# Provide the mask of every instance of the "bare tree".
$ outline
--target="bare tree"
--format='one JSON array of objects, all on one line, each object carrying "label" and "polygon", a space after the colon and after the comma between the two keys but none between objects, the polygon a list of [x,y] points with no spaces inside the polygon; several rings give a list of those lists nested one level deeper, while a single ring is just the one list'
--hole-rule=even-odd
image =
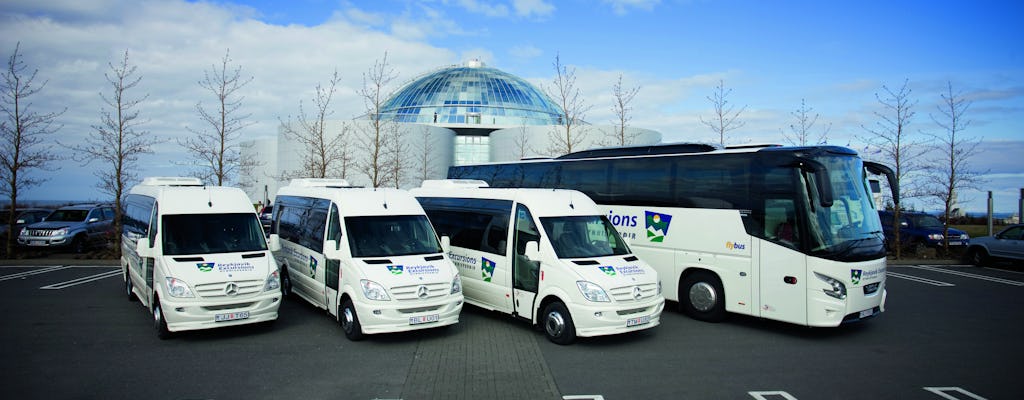
[{"label": "bare tree", "polygon": [[565,155],[581,149],[577,148],[585,142],[587,131],[584,115],[592,108],[586,105],[579,90],[576,86],[575,68],[570,69],[560,63],[560,56],[556,55],[553,65],[556,75],[551,85],[546,90],[555,102],[561,114],[558,121],[558,126],[550,135],[551,141],[547,152],[553,156]]},{"label": "bare tree", "polygon": [[[87,165],[95,161],[104,165],[94,173],[100,180],[96,185],[101,191],[114,197],[115,215],[114,224],[115,232],[121,232],[121,203],[128,186],[139,179],[136,172],[140,155],[153,153],[152,146],[162,142],[147,131],[137,129],[147,121],[141,119],[137,106],[147,99],[148,95],[133,98],[127,93],[138,85],[142,78],[135,75],[138,66],[130,64],[127,49],[119,64],[108,63],[111,72],[103,74],[111,88],[111,95],[99,94],[106,107],[100,111],[100,124],[91,126],[93,130],[82,144],[69,146],[75,160]],[[114,239],[114,248],[120,250],[120,234],[115,234]]]},{"label": "bare tree", "polygon": [[827,136],[831,129],[831,122],[818,134],[813,134],[812,129],[819,119],[820,114],[814,113],[812,116],[813,108],[807,107],[805,99],[801,99],[801,104],[800,108],[790,114],[796,118],[796,124],[791,124],[790,129],[791,133],[782,132],[784,139],[792,145],[802,146],[818,144],[824,144],[827,140]]},{"label": "bare tree", "polygon": [[918,161],[925,150],[919,141],[914,138],[908,128],[915,114],[913,107],[918,103],[910,99],[911,91],[908,87],[909,80],[905,80],[902,86],[895,91],[883,84],[884,97],[876,92],[875,97],[882,107],[881,111],[873,112],[879,118],[874,128],[863,127],[869,134],[861,139],[870,146],[877,148],[880,152],[883,162],[893,167],[900,198],[893,199],[894,207],[894,217],[893,221],[894,241],[893,246],[897,259],[901,258],[903,244],[900,237],[901,203],[903,198],[920,197],[920,189],[916,182],[908,180],[909,175],[922,171]]},{"label": "bare tree", "polygon": [[961,92],[954,92],[951,82],[947,82],[947,92],[940,95],[942,102],[937,106],[940,116],[930,114],[931,120],[943,130],[940,134],[926,134],[934,139],[932,154],[937,155],[936,159],[928,163],[928,192],[944,206],[944,216],[943,249],[948,255],[949,245],[949,226],[958,194],[970,189],[979,189],[985,180],[984,176],[987,172],[980,172],[971,168],[970,160],[977,153],[977,149],[981,142],[981,138],[966,138],[963,133],[972,123],[964,116],[971,104]]},{"label": "bare tree", "polygon": [[732,89],[725,90],[724,81],[720,80],[712,95],[707,97],[708,101],[712,103],[714,110],[714,114],[711,119],[705,120],[702,115],[699,120],[705,125],[712,129],[718,136],[720,145],[725,147],[726,141],[726,136],[730,131],[741,128],[745,125],[745,121],[737,121],[738,117],[746,110],[746,104],[737,111],[734,105],[730,104],[727,98],[731,94]]},{"label": "bare tree", "polygon": [[409,156],[410,152],[409,146],[405,140],[404,133],[400,130],[395,130],[393,133],[388,135],[387,140],[388,140],[385,157],[385,163],[390,179],[391,185],[399,189],[403,183],[408,180],[407,173],[414,168],[413,161]]},{"label": "bare tree", "polygon": [[435,171],[433,167],[436,161],[437,157],[431,150],[431,134],[430,127],[425,125],[420,128],[420,135],[416,150],[418,155],[416,162],[417,164],[417,169],[419,173],[417,186],[424,181],[432,178]]},{"label": "bare tree", "polygon": [[348,155],[347,153],[348,125],[343,124],[338,134],[333,134],[327,130],[327,119],[334,113],[330,108],[330,104],[340,79],[335,69],[327,87],[316,84],[313,100],[314,112],[312,116],[307,115],[301,101],[299,105],[299,114],[294,124],[289,116],[289,122],[281,122],[285,136],[301,144],[300,157],[301,167],[297,170],[284,172],[285,179],[296,177],[309,177],[318,178],[339,177],[343,176]]},{"label": "bare tree", "polygon": [[634,143],[639,134],[635,132],[627,132],[627,128],[632,118],[631,113],[633,109],[630,104],[638,93],[640,88],[636,86],[628,88],[623,88],[622,75],[620,74],[616,83],[613,87],[613,111],[616,117],[614,121],[615,130],[611,134],[607,135],[602,145],[611,146],[626,146]]},{"label": "bare tree", "polygon": [[[0,110],[3,114],[0,123],[0,175],[0,194],[6,195],[10,201],[10,212],[7,224],[13,227],[16,222],[16,211],[19,191],[42,184],[46,179],[29,176],[29,172],[35,170],[53,171],[52,163],[63,158],[54,150],[50,136],[63,127],[55,122],[65,111],[42,113],[35,111],[34,104],[28,101],[46,86],[47,81],[37,84],[36,79],[38,70],[26,73],[27,67],[22,59],[19,42],[5,65],[0,90]],[[16,233],[9,229],[6,246],[6,256],[13,258],[16,250]]]},{"label": "bare tree", "polygon": [[362,147],[367,153],[367,157],[358,162],[357,168],[369,178],[372,187],[381,187],[387,182],[393,182],[394,165],[389,166],[388,149],[395,141],[391,138],[398,135],[399,128],[394,120],[382,114],[383,108],[389,93],[387,91],[390,84],[398,76],[389,65],[387,59],[387,51],[382,59],[375,61],[374,65],[363,75],[363,87],[357,91],[363,99],[367,117],[370,122],[369,127],[361,127],[359,141]]},{"label": "bare tree", "polygon": [[519,127],[516,136],[513,138],[515,154],[519,160],[526,158],[526,154],[534,154],[539,153],[533,148],[529,142],[529,135],[526,124],[525,117]]},{"label": "bare tree", "polygon": [[199,163],[199,169],[194,172],[196,176],[208,182],[213,182],[220,186],[229,182],[234,174],[244,171],[249,171],[260,163],[254,159],[243,159],[239,142],[242,129],[255,123],[247,120],[251,114],[240,114],[243,99],[238,92],[254,79],[250,77],[244,79],[241,75],[241,66],[229,69],[231,61],[229,49],[225,54],[219,67],[215,65],[208,71],[204,71],[204,79],[198,83],[215,96],[218,102],[216,108],[211,111],[204,108],[201,101],[196,103],[196,110],[206,127],[202,128],[186,128],[196,136],[179,139],[178,143],[188,151]]}]

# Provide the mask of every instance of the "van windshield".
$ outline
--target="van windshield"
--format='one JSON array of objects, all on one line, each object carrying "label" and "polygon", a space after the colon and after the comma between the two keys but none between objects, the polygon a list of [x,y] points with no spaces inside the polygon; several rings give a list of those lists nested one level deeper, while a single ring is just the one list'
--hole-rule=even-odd
[{"label": "van windshield", "polygon": [[345,222],[348,239],[353,257],[359,258],[370,257],[381,257],[423,254],[432,254],[442,252],[436,234],[425,215],[406,215],[402,216],[370,216],[346,217]]},{"label": "van windshield", "polygon": [[183,255],[263,251],[267,249],[265,238],[259,221],[255,213],[239,213],[237,214],[194,214],[166,215],[162,216],[163,242],[163,255]]},{"label": "van windshield", "polygon": [[570,217],[540,217],[541,222],[550,239],[558,258],[586,258],[630,254],[629,250],[611,223],[604,216],[572,216]]}]

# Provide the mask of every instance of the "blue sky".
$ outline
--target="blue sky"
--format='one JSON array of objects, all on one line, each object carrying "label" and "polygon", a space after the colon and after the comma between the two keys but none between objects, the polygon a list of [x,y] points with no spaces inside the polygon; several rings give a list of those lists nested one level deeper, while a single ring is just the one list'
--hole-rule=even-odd
[{"label": "blue sky", "polygon": [[[590,110],[586,118],[594,123],[611,121],[611,88],[620,73],[626,86],[637,86],[632,125],[660,131],[666,141],[713,141],[714,135],[699,119],[712,115],[708,97],[720,79],[731,92],[727,100],[746,109],[740,118],[747,125],[731,134],[730,143],[780,142],[802,100],[820,116],[816,128],[830,127],[828,142],[864,150],[865,126],[874,126],[879,105],[874,94],[908,80],[916,114],[908,128],[924,142],[924,132],[939,133],[931,119],[947,81],[974,102],[965,116],[973,122],[965,133],[984,140],[973,167],[990,175],[984,190],[961,194],[968,211],[984,211],[985,190],[995,191],[997,211],[1015,211],[1024,176],[1018,157],[1024,150],[1024,1],[644,1],[443,0],[433,1],[144,1],[3,0],[0,4],[0,48],[6,59],[20,41],[24,60],[49,82],[33,103],[40,111],[66,109],[59,140],[74,144],[99,121],[100,92],[108,90],[102,74],[126,49],[143,79],[137,96],[149,95],[142,109],[148,131],[169,141],[140,162],[141,176],[183,174],[171,161],[188,158],[173,141],[200,123],[194,105],[213,101],[197,85],[204,72],[230,49],[233,60],[254,80],[246,87],[243,107],[255,123],[244,132],[249,137],[273,136],[279,119],[297,114],[299,100],[308,101],[316,84],[326,81],[335,67],[342,79],[335,116],[344,119],[361,113],[362,105],[354,90],[361,86],[361,75],[386,52],[402,83],[436,68],[478,58],[489,65],[520,76],[541,87],[551,84],[555,55],[574,70]],[[22,193],[24,199],[102,199],[91,171],[100,166],[64,161],[59,171],[38,173],[49,182]],[[924,200],[918,200],[918,208],[937,208]]]}]

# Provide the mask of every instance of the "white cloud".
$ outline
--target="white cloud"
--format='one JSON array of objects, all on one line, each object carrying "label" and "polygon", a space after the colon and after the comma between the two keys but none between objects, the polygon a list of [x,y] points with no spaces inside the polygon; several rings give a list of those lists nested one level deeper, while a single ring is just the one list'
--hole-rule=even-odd
[{"label": "white cloud", "polygon": [[509,49],[509,54],[513,57],[520,59],[526,60],[533,59],[539,57],[543,54],[543,50],[531,45],[517,45],[519,46],[514,46]]},{"label": "white cloud", "polygon": [[554,13],[555,9],[554,5],[542,0],[512,0],[513,8],[517,16],[530,18],[531,17],[543,18],[551,16]]},{"label": "white cloud", "polygon": [[602,2],[611,5],[614,12],[618,15],[627,15],[631,9],[637,9],[647,11],[651,11],[656,5],[660,3],[660,0],[602,0]]}]

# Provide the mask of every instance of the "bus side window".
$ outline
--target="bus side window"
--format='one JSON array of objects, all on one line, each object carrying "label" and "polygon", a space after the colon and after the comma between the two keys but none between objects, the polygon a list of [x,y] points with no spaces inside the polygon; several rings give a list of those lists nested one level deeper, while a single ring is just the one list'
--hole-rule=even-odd
[{"label": "bus side window", "polygon": [[795,208],[792,200],[772,199],[765,199],[765,237],[791,247],[795,247],[799,241],[799,233],[795,221]]}]

